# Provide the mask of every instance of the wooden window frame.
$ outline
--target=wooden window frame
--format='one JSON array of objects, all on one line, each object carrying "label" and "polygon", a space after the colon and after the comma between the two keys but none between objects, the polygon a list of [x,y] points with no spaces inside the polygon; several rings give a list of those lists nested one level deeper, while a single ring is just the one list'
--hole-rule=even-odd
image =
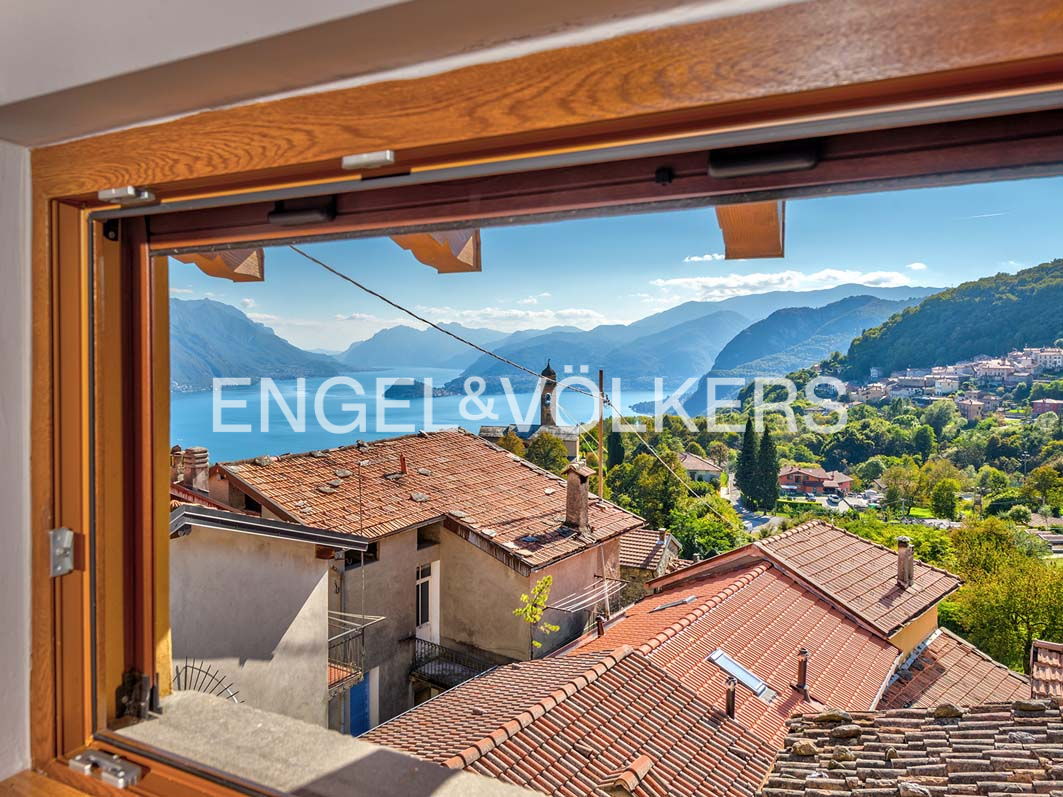
[{"label": "wooden window frame", "polygon": [[[511,164],[509,177],[466,178],[504,186],[489,210],[469,200],[469,185],[419,188],[423,200],[381,216],[354,201],[331,233],[364,234],[388,222],[432,227],[473,217],[490,224],[512,215],[547,218],[559,212],[662,202],[661,191],[647,198],[644,163],[613,159],[610,170],[629,168],[633,180],[604,192],[593,176],[612,147],[788,139],[802,130],[830,134],[1036,110],[1056,104],[1063,81],[1063,23],[1054,5],[1028,0],[1008,0],[976,13],[962,0],[856,5],[845,0],[815,0],[751,14],[646,33],[408,81],[384,83],[223,110],[35,150],[32,155],[33,411],[31,426],[32,578],[31,752],[35,768],[89,792],[111,795],[116,790],[70,772],[64,759],[86,745],[119,751],[113,740],[96,734],[115,709],[113,683],[129,665],[152,669],[165,629],[166,567],[164,480],[166,447],[150,443],[168,437],[164,414],[151,411],[167,398],[149,330],[165,330],[166,281],[149,267],[152,236],[160,248],[273,237],[253,207],[243,226],[236,216],[208,235],[178,226],[163,232],[164,217],[135,216],[105,222],[94,192],[119,185],[150,186],[166,203],[315,185],[321,193],[352,178],[338,169],[342,155],[392,147],[402,169],[416,175],[486,164]],[[1048,126],[1011,148],[941,138],[938,150],[907,161],[905,180],[942,181],[942,173],[977,163],[985,175],[1055,163],[1058,144]],[[725,191],[732,200],[820,192],[840,182],[855,190],[890,186],[904,160],[882,149],[876,173],[866,152],[834,162],[835,178],[814,184],[779,175],[744,178]],[[255,788],[190,762],[162,761],[128,743],[121,752],[147,769],[136,791],[146,794],[231,793]],[[669,160],[685,158],[670,188],[674,202],[720,200],[721,193],[677,146]],[[75,530],[77,567],[70,576],[48,579],[47,531],[58,525]],[[599,152],[576,167],[521,172],[524,157],[562,157]],[[582,190],[557,191],[574,168],[587,177]],[[866,166],[857,178],[844,178],[845,161]],[[544,192],[537,207],[527,199],[537,186]]]}]

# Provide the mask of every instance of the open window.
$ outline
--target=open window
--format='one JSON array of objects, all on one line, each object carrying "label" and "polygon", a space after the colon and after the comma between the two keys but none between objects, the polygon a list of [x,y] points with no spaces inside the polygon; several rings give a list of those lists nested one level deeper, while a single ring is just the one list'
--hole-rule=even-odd
[{"label": "open window", "polygon": [[[364,306],[343,312],[330,307],[324,331],[290,344],[305,316],[280,317],[258,291],[264,284],[293,309],[308,295],[365,298],[367,287],[384,318],[409,311],[443,327],[448,288],[406,300],[402,292],[432,278],[466,287],[492,270],[489,245],[500,236],[566,236],[573,248],[590,240],[573,231],[580,224],[634,228],[641,218],[720,231],[724,251],[689,251],[695,262],[781,256],[812,197],[1058,174],[1063,140],[1056,113],[821,136],[757,149],[669,144],[653,151],[589,155],[585,162],[501,165],[495,173],[387,174],[371,179],[211,197],[145,208],[85,212],[63,205],[56,214],[59,265],[77,262],[85,246],[90,270],[60,269],[57,313],[62,366],[86,389],[59,392],[66,483],[85,487],[63,497],[82,516],[78,553],[86,567],[58,585],[65,651],[59,662],[63,716],[60,748],[71,753],[88,743],[249,790],[299,788],[293,780],[271,780],[241,763],[242,748],[233,741],[247,722],[276,722],[278,733],[300,733],[328,748],[438,692],[524,653],[512,644],[495,647],[448,630],[457,612],[473,624],[492,598],[473,595],[475,574],[496,566],[528,591],[543,533],[561,525],[573,551],[589,536],[577,516],[503,542],[506,526],[472,523],[484,506],[434,506],[431,485],[445,476],[437,461],[373,445],[392,433],[348,425],[342,406],[359,398],[342,359],[348,339],[328,332],[366,322]],[[388,373],[376,406],[417,404],[420,417],[400,433],[419,437],[429,399],[456,406],[462,397],[448,387],[468,369],[453,366],[491,355],[501,340],[449,327],[455,335],[434,366],[438,372]],[[524,404],[540,415],[533,422],[558,441],[561,473],[567,462],[596,450],[595,432],[575,408],[592,409],[588,396],[535,395],[544,371],[566,362],[523,361]],[[582,634],[603,604],[612,612],[621,574],[597,560],[576,576],[558,567],[553,606],[568,594],[585,593],[579,612],[558,613],[559,634]],[[535,436],[510,416],[468,430],[488,440],[527,451]],[[269,350],[274,373],[246,373],[248,340],[274,346],[262,329],[286,322],[287,345]],[[531,282],[510,308],[533,318],[556,288]],[[357,764],[357,747],[308,770],[321,778]],[[315,438],[283,437],[321,405]],[[624,395],[623,411],[654,399],[652,385],[636,385]],[[661,268],[648,276],[670,289],[690,278]],[[562,516],[565,485],[560,479],[536,489],[539,497],[556,495]],[[253,448],[225,427],[253,426],[261,436]],[[389,661],[402,650],[406,670],[400,685],[390,676]],[[227,303],[208,298],[208,281],[227,286]],[[725,653],[716,662],[756,691]],[[366,358],[354,382],[388,364]],[[680,331],[662,346],[689,346],[691,331]],[[607,268],[597,274],[596,290],[614,291]],[[817,232],[824,239],[845,234],[844,222]],[[332,379],[349,377],[340,391],[317,392]],[[230,370],[202,367],[208,352]],[[408,355],[410,343],[391,348],[392,359]],[[444,357],[475,346],[475,358]],[[390,529],[412,529],[408,545]]]}]

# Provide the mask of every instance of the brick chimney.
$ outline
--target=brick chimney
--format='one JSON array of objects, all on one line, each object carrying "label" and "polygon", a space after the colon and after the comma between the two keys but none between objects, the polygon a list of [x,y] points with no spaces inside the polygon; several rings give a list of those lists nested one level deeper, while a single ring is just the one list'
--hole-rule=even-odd
[{"label": "brick chimney", "polygon": [[183,471],[182,484],[188,488],[196,490],[205,494],[209,492],[209,453],[207,448],[197,446],[184,449],[182,458],[183,464]]},{"label": "brick chimney", "polygon": [[726,713],[729,718],[734,719],[736,715],[736,694],[737,680],[733,677],[728,677],[726,684],[726,701],[725,705]]},{"label": "brick chimney", "polygon": [[589,531],[589,494],[588,479],[596,472],[581,463],[573,462],[568,465],[564,472],[567,478],[566,499],[565,526],[580,531]]},{"label": "brick chimney", "polygon": [[793,688],[807,696],[808,690],[808,671],[809,651],[805,648],[800,648],[798,652],[797,680]]},{"label": "brick chimney", "polygon": [[901,588],[906,588],[912,585],[914,578],[914,553],[910,539],[906,536],[901,536],[897,538],[897,583]]}]

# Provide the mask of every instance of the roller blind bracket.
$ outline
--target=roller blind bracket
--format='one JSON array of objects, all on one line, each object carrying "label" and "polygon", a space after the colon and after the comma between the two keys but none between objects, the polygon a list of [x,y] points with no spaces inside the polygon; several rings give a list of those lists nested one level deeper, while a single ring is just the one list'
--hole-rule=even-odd
[{"label": "roller blind bracket", "polygon": [[342,158],[341,164],[343,170],[353,171],[372,169],[395,164],[395,155],[394,150],[385,150],[347,155]]},{"label": "roller blind bracket", "polygon": [[149,189],[132,186],[122,186],[99,190],[96,197],[102,202],[121,205],[123,207],[135,207],[159,204],[157,196]]}]

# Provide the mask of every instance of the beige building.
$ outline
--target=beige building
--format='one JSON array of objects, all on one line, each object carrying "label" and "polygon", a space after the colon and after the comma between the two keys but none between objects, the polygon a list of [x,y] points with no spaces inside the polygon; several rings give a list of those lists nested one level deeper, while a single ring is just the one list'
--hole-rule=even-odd
[{"label": "beige building", "polygon": [[[350,706],[353,731],[389,718],[419,702],[496,664],[539,657],[581,635],[599,613],[610,613],[623,586],[619,565],[621,534],[644,526],[642,519],[588,493],[589,468],[572,464],[563,478],[545,471],[476,436],[460,430],[446,430],[327,450],[219,464],[211,470],[210,491],[213,498],[268,517],[310,524],[367,539],[367,551],[333,564],[332,610],[384,619],[365,630],[365,664],[370,688],[365,705]],[[559,627],[549,634],[513,613],[546,575],[553,580],[541,622]]]}]

